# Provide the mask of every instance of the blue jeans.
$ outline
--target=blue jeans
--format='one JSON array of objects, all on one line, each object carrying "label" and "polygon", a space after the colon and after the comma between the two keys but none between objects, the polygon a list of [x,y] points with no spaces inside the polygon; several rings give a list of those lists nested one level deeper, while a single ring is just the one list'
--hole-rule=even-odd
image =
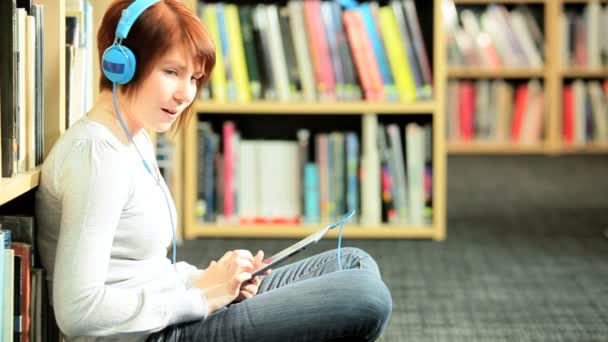
[{"label": "blue jeans", "polygon": [[388,322],[392,311],[392,299],[388,289],[382,280],[376,262],[365,252],[356,248],[341,248],[342,272],[338,268],[336,250],[325,252],[280,268],[274,269],[270,275],[263,277],[258,294],[239,303],[235,303],[215,312],[205,320],[184,323],[168,327],[150,336],[147,341],[162,341],[247,342],[251,341],[276,342],[306,341],[311,342],[334,341],[375,341],[381,334]]}]

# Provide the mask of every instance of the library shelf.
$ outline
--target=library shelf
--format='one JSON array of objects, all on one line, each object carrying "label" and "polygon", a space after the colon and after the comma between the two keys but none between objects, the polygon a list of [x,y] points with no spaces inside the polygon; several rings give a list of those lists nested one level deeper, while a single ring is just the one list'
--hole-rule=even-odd
[{"label": "library shelf", "polygon": [[454,0],[455,5],[468,4],[543,4],[547,1],[554,1],[552,0]]},{"label": "library shelf", "polygon": [[586,4],[594,1],[598,1],[601,3],[608,3],[608,0],[560,0],[565,4]]},{"label": "library shelf", "polygon": [[564,78],[608,78],[608,67],[600,68],[581,68],[571,67],[573,68],[568,68],[561,71],[561,76]]},{"label": "library shelf", "polygon": [[[191,229],[191,238],[202,237],[252,238],[301,238],[313,233],[322,228],[322,225],[267,225],[253,224],[249,225],[227,224],[209,224],[195,223],[193,229]],[[437,230],[430,226],[408,226],[374,225],[355,225],[346,223],[344,227],[342,237],[347,238],[383,239],[390,238],[409,238],[432,239],[438,240],[444,238],[438,236]],[[330,231],[326,236],[330,238],[338,238],[339,227]]]},{"label": "library shelf", "polygon": [[545,144],[533,144],[527,145],[517,144],[501,143],[479,142],[474,142],[472,143],[447,143],[447,150],[449,154],[485,154],[483,153],[492,154],[537,154],[550,153],[551,151]]},{"label": "library shelf", "polygon": [[511,68],[489,69],[484,69],[472,67],[462,67],[450,66],[447,72],[449,78],[502,78],[506,79],[521,78],[541,78],[545,76],[545,70],[542,68]]},{"label": "library shelf", "polygon": [[347,102],[274,102],[270,101],[248,102],[244,102],[240,103],[236,102],[221,102],[197,100],[193,108],[194,111],[200,113],[227,113],[250,114],[362,114],[368,113],[381,114],[408,114],[406,113],[418,114],[433,113],[437,107],[435,101],[431,100],[408,103],[372,102],[365,101]]},{"label": "library shelf", "polygon": [[4,204],[9,201],[15,198],[20,196],[28,191],[33,189],[38,186],[40,177],[40,169],[39,167],[31,171],[22,173],[10,178],[0,178],[0,205]]},{"label": "library shelf", "polygon": [[587,143],[587,144],[580,146],[567,145],[563,145],[560,149],[560,153],[569,154],[604,154],[608,153],[608,143]]}]

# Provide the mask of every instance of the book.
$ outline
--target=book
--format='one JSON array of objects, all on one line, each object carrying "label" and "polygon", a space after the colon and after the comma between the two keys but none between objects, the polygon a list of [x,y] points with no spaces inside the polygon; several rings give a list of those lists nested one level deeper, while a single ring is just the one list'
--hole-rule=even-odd
[{"label": "book", "polygon": [[17,134],[17,103],[16,88],[17,78],[16,57],[14,52],[14,48],[16,31],[16,4],[14,0],[0,1],[0,30],[5,33],[0,35],[0,72],[1,76],[0,81],[0,126],[2,139],[0,148],[2,153],[2,177],[13,177],[17,172],[18,149]]}]

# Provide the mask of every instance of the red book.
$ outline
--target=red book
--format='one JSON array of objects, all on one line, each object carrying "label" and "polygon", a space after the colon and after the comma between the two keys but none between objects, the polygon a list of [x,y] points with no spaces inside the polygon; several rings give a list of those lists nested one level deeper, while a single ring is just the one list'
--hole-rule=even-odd
[{"label": "red book", "polygon": [[563,105],[562,109],[563,115],[563,125],[562,130],[564,142],[569,145],[572,145],[574,142],[574,97],[573,92],[572,85],[564,86],[563,95]]},{"label": "red book", "polygon": [[31,268],[31,256],[32,252],[30,244],[18,242],[14,242],[10,245],[15,254],[21,256],[21,275],[22,279],[21,284],[21,289],[15,289],[15,291],[20,291],[21,332],[21,342],[29,342],[30,332],[30,305],[31,283],[31,278],[30,274]]},{"label": "red book", "polygon": [[384,100],[383,84],[378,65],[368,36],[364,28],[363,20],[359,12],[355,10],[343,11],[343,21],[347,38],[350,48],[357,73],[359,77],[362,90],[365,100],[380,101]]},{"label": "red book", "polygon": [[516,87],[515,102],[514,111],[511,129],[511,141],[516,143],[520,141],[521,134],[528,101],[528,88],[527,84],[522,84]]},{"label": "red book", "polygon": [[234,122],[226,121],[223,125],[224,172],[224,188],[223,190],[224,196],[223,200],[224,204],[223,211],[224,209],[224,216],[226,220],[230,220],[234,214],[234,174],[235,176],[234,167],[234,158],[236,146],[233,145],[234,140],[235,128]]},{"label": "red book", "polygon": [[323,24],[321,17],[321,4],[320,0],[308,0],[304,2],[304,15],[308,37],[310,51],[317,84],[317,90],[322,99],[335,100],[335,82],[334,75],[331,63],[329,47]]},{"label": "red book", "polygon": [[459,119],[460,137],[462,141],[469,142],[473,140],[474,136],[474,126],[475,104],[475,84],[471,81],[461,81],[459,88]]}]

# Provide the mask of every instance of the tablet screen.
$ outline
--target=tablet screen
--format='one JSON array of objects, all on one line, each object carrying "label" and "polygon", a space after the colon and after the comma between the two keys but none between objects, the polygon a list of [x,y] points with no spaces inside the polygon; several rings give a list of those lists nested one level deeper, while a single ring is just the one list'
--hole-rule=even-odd
[{"label": "tablet screen", "polygon": [[352,210],[334,224],[331,224],[299,241],[276,254],[264,260],[264,266],[252,272],[252,277],[260,275],[265,271],[270,268],[277,265],[290,257],[303,250],[310,245],[317,243],[328,231],[342,224],[354,215],[355,211]]}]

